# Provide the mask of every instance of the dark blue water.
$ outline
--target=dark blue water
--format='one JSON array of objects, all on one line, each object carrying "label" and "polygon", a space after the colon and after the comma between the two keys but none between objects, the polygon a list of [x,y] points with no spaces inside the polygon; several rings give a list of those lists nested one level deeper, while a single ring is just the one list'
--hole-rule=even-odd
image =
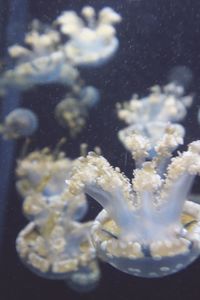
[{"label": "dark blue water", "polygon": [[[117,27],[117,34],[120,42],[119,49],[111,60],[103,66],[89,68],[80,68],[81,75],[88,84],[96,86],[101,92],[101,101],[94,107],[89,115],[86,126],[76,138],[72,139],[68,136],[68,141],[64,149],[69,157],[74,158],[78,156],[80,143],[87,142],[90,150],[97,145],[101,147],[103,155],[107,158],[112,165],[120,167],[127,176],[131,176],[134,165],[129,154],[117,139],[117,131],[125,125],[117,120],[115,106],[116,102],[128,100],[135,91],[141,96],[147,95],[148,88],[156,84],[163,85],[168,81],[171,70],[176,66],[185,66],[191,71],[192,79],[187,89],[188,93],[194,93],[194,105],[190,108],[186,118],[183,123],[186,129],[186,144],[200,137],[200,132],[196,114],[200,101],[200,1],[180,0],[170,0],[166,1],[152,0],[119,0],[106,1],[96,0],[92,1],[56,0],[34,1],[0,0],[0,28],[1,54],[2,60],[7,64],[11,63],[6,55],[6,49],[10,42],[16,43],[16,39],[21,42],[24,31],[30,21],[35,18],[48,23],[52,22],[62,11],[72,9],[79,12],[84,4],[92,5],[98,10],[105,6],[110,6],[122,16],[123,20]],[[102,278],[98,286],[92,292],[83,294],[71,291],[62,281],[52,281],[43,279],[33,274],[21,264],[15,249],[15,240],[18,233],[27,223],[21,212],[21,202],[15,188],[15,162],[20,152],[23,141],[19,141],[16,145],[12,145],[8,142],[2,142],[1,149],[1,160],[0,179],[3,183],[0,193],[2,206],[0,214],[1,233],[0,290],[0,299],[5,300],[69,299],[77,300],[81,299],[132,300],[160,299],[193,300],[199,299],[200,295],[199,279],[200,275],[200,260],[196,261],[185,270],[171,276],[160,279],[144,279],[130,276],[115,269],[107,264],[101,263]],[[62,86],[54,84],[34,88],[21,94],[20,99],[18,93],[8,96],[8,102],[1,100],[0,107],[2,120],[5,114],[20,103],[24,107],[32,109],[39,116],[40,128],[34,137],[30,148],[34,149],[46,146],[54,146],[66,132],[55,121],[53,111],[56,104],[65,92]],[[101,209],[91,200],[88,219],[95,217]],[[24,9],[23,13],[24,19],[15,12],[17,3]],[[197,178],[193,188],[196,193],[200,192],[200,182]],[[12,11],[14,15],[14,20],[9,19]]]}]

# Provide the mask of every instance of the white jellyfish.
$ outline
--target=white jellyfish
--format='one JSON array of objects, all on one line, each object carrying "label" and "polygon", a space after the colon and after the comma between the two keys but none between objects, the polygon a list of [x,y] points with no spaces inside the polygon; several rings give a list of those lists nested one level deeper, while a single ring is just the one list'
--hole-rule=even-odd
[{"label": "white jellyfish", "polygon": [[64,12],[57,18],[57,22],[61,28],[61,32],[69,37],[69,41],[65,44],[64,49],[65,53],[67,57],[73,64],[78,65],[85,65],[89,66],[94,65],[99,65],[106,62],[116,51],[118,47],[119,42],[116,36],[116,31],[113,25],[121,21],[120,15],[115,12],[112,8],[108,7],[103,8],[99,13],[97,17],[94,9],[88,5],[82,9],[82,14],[84,19],[80,18],[75,12],[71,11]]},{"label": "white jellyfish", "polygon": [[[92,227],[92,241],[99,257],[114,267],[126,273],[137,276],[150,278],[166,276],[177,272],[185,268],[200,256],[200,205],[191,201],[187,201],[187,197],[190,191],[195,176],[200,174],[200,141],[193,142],[188,146],[188,150],[171,159],[167,169],[160,175],[160,165],[163,159],[170,158],[172,149],[180,143],[173,130],[166,133],[155,147],[156,154],[152,160],[144,162],[134,172],[134,177],[131,182],[118,168],[113,168],[105,158],[94,153],[89,153],[87,157],[81,157],[69,180],[67,180],[67,189],[75,195],[84,192],[97,201],[103,208],[95,220]],[[138,144],[134,152],[138,154],[142,146]],[[140,155],[149,158],[148,152],[144,151]],[[146,149],[146,143],[143,148]]]},{"label": "white jellyfish", "polygon": [[31,152],[26,156],[19,159],[18,158],[16,170],[17,180],[16,185],[18,191],[23,198],[35,192],[39,192],[45,196],[52,196],[57,195],[62,193],[64,189],[64,181],[66,177],[66,174],[69,174],[73,163],[73,161],[65,156],[65,152],[59,151],[60,144],[64,141],[62,139],[58,144],[57,148],[52,151],[48,148],[46,148],[36,151]]},{"label": "white jellyfish", "polygon": [[16,60],[16,64],[13,69],[6,70],[1,79],[0,86],[5,89],[11,85],[23,90],[38,84],[47,84],[56,82],[71,86],[76,81],[79,76],[78,70],[73,67],[70,62],[67,61],[63,51],[60,47],[61,40],[60,33],[50,27],[42,25],[39,21],[35,20],[32,24],[32,29],[26,34],[25,39],[26,48],[17,44],[8,48],[9,55]]},{"label": "white jellyfish", "polygon": [[18,254],[22,261],[31,271],[40,276],[49,279],[65,280],[78,272],[85,272],[87,275],[87,268],[92,262],[96,262],[96,253],[90,241],[89,234],[92,223],[91,222],[81,223],[76,222],[70,218],[70,213],[66,213],[66,211],[71,209],[66,206],[74,205],[74,201],[67,205],[63,199],[58,199],[49,205],[48,212],[42,216],[38,216],[21,231],[18,236],[16,242],[16,246]]},{"label": "white jellyfish", "polygon": [[35,19],[32,23],[30,31],[25,35],[24,46],[16,44],[9,47],[8,51],[11,58],[15,59],[16,63],[14,67],[3,72],[0,82],[0,93],[3,95],[10,86],[14,86],[22,90],[28,89],[37,85],[53,83],[58,83],[72,87],[79,79],[79,72],[75,65],[98,65],[107,61],[116,51],[119,43],[115,32],[114,24],[118,23],[121,19],[120,15],[110,8],[106,7],[101,10],[96,18],[94,9],[91,7],[84,7],[82,11],[83,19],[77,15],[74,11],[69,11],[63,12],[51,25],[45,25]]},{"label": "white jellyfish", "polygon": [[128,142],[130,135],[137,134],[142,136],[148,138],[151,146],[149,150],[153,156],[154,154],[153,149],[158,140],[162,137],[169,124],[174,127],[174,130],[178,131],[181,136],[183,137],[185,133],[184,127],[176,122],[183,120],[186,115],[187,109],[191,104],[193,99],[192,96],[184,96],[184,88],[173,83],[171,83],[161,88],[157,86],[152,87],[150,95],[144,98],[139,99],[137,95],[133,95],[132,99],[128,102],[122,104],[118,102],[117,107],[118,115],[119,119],[124,121],[129,125],[124,129],[120,130],[118,134],[120,140],[129,151]]},{"label": "white jellyfish", "polygon": [[9,113],[6,117],[4,121],[1,125],[0,130],[1,133],[5,139],[16,139],[22,137],[27,137],[31,135],[37,130],[38,126],[38,119],[35,113],[29,109],[21,108],[17,108]]}]

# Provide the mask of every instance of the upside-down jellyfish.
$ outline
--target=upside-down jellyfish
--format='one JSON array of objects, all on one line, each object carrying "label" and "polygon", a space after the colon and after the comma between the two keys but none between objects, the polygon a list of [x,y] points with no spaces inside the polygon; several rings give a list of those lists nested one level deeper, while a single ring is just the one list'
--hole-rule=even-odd
[{"label": "upside-down jellyfish", "polygon": [[78,70],[72,66],[70,62],[66,60],[64,53],[61,49],[61,40],[60,33],[56,30],[42,24],[36,20],[32,23],[32,27],[25,37],[25,41],[26,47],[17,44],[8,48],[9,55],[16,60],[16,64],[13,69],[6,70],[1,79],[0,86],[5,89],[11,85],[23,90],[38,84],[47,84],[55,82],[61,83],[69,86],[73,85],[79,76]]},{"label": "upside-down jellyfish", "polygon": [[89,240],[89,231],[92,223],[79,223],[60,217],[59,212],[63,215],[61,210],[50,211],[50,213],[47,220],[37,220],[30,223],[19,233],[16,242],[16,246],[18,254],[22,261],[31,271],[44,278],[51,279],[65,280],[78,271],[81,271],[88,266],[88,264],[96,260],[96,256],[95,251]]},{"label": "upside-down jellyfish", "polygon": [[118,103],[117,105],[118,115],[119,119],[125,121],[128,126],[124,129],[120,130],[118,134],[120,140],[127,149],[130,150],[127,141],[130,135],[134,134],[138,134],[149,139],[150,144],[150,148],[149,153],[153,158],[154,153],[153,148],[156,143],[163,135],[167,127],[169,122],[172,122],[174,129],[183,137],[185,133],[183,126],[176,123],[183,119],[186,115],[187,109],[192,103],[192,96],[184,96],[184,88],[173,83],[170,83],[162,88],[155,86],[151,88],[151,92],[149,96],[139,99],[137,95],[133,95],[132,99],[128,102],[122,103],[124,104]]},{"label": "upside-down jellyfish", "polygon": [[59,148],[64,141],[62,138],[53,152],[49,148],[45,148],[39,151],[33,151],[26,156],[18,160],[17,164],[16,173],[17,177],[16,186],[19,193],[23,199],[23,210],[24,214],[28,219],[33,220],[40,218],[47,218],[50,209],[53,209],[54,206],[58,208],[62,201],[65,203],[64,210],[68,218],[70,213],[70,219],[77,220],[81,220],[87,212],[88,206],[85,195],[83,194],[73,198],[73,204],[70,202],[72,199],[64,192],[65,188],[66,173],[69,176],[72,166],[77,161],[69,159],[65,156],[64,152],[60,152]]},{"label": "upside-down jellyfish", "polygon": [[101,9],[97,17],[94,8],[87,6],[82,9],[82,15],[84,19],[80,17],[73,11],[67,11],[62,13],[57,19],[57,24],[60,24],[61,32],[69,37],[69,41],[64,45],[64,51],[66,56],[73,64],[78,65],[84,65],[88,66],[95,65],[100,65],[108,60],[116,51],[118,47],[119,42],[116,36],[116,31],[113,25],[121,21],[121,16],[112,9],[108,7]]},{"label": "upside-down jellyfish", "polygon": [[[191,188],[195,175],[200,174],[200,141],[193,142],[188,146],[188,150],[171,159],[167,169],[160,175],[160,167],[162,160],[169,159],[172,149],[179,144],[180,139],[176,135],[173,130],[168,130],[161,140],[157,144],[154,149],[156,154],[152,160],[141,164],[139,168],[135,170],[132,182],[117,168],[113,168],[104,157],[91,153],[86,157],[81,157],[73,171],[72,176],[67,182],[67,189],[74,195],[84,192],[100,203],[104,209],[97,217],[92,228],[92,241],[99,257],[121,271],[140,277],[161,277],[175,273],[191,264],[200,255],[200,205],[191,201],[187,201],[187,197]],[[148,152],[144,151],[140,154],[148,158]],[[139,142],[136,147],[142,148]],[[136,148],[135,155],[140,153]]]},{"label": "upside-down jellyfish", "polygon": [[45,148],[39,151],[34,151],[30,153],[26,156],[20,159],[18,159],[16,171],[17,178],[17,182],[16,184],[18,191],[22,197],[24,197],[36,191],[41,192],[45,196],[51,196],[59,194],[64,190],[64,179],[71,169],[73,161],[67,158],[63,152],[55,153],[48,148]]}]

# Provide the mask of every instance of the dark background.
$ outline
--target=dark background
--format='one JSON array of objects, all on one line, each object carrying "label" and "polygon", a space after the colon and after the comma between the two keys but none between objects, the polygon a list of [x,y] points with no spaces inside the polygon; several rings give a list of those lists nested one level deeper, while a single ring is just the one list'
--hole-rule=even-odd
[{"label": "dark background", "polygon": [[[37,18],[44,22],[49,23],[64,10],[72,9],[78,11],[86,4],[94,6],[97,10],[105,6],[110,6],[122,15],[123,21],[117,28],[120,45],[118,52],[107,65],[95,68],[80,69],[82,76],[88,84],[94,85],[101,91],[101,102],[92,110],[86,127],[76,139],[68,141],[66,148],[68,156],[76,158],[79,154],[79,146],[81,142],[87,142],[90,150],[97,145],[101,147],[104,155],[114,166],[118,166],[130,177],[134,166],[129,154],[124,149],[117,139],[117,131],[124,126],[116,119],[115,102],[129,100],[133,93],[137,93],[143,96],[148,93],[148,88],[156,84],[166,84],[168,80],[168,75],[174,66],[186,66],[193,73],[193,79],[187,91],[195,94],[195,101],[184,122],[186,129],[186,143],[199,138],[199,126],[197,122],[197,109],[200,102],[200,5],[198,0],[122,0],[104,1],[56,0],[36,1],[29,0],[27,17],[28,21]],[[88,299],[141,300],[145,299],[155,300],[160,299],[193,300],[200,299],[200,259],[195,262],[185,270],[177,274],[161,279],[142,279],[125,274],[103,263],[101,264],[102,270],[102,279],[97,289],[88,294],[79,294],[68,289],[62,281],[51,281],[39,278],[33,274],[20,263],[15,250],[15,239],[19,231],[24,227],[27,222],[22,215],[20,200],[15,190],[14,165],[8,185],[7,199],[4,199],[6,208],[3,229],[3,248],[1,252],[0,273],[0,300],[9,300],[66,299],[71,300]],[[65,92],[63,88],[57,85],[39,87],[22,94],[22,105],[31,108],[40,116],[40,129],[33,139],[31,147],[43,147],[48,145],[53,147],[66,132],[55,121],[53,112],[55,104],[59,102]],[[12,7],[12,0],[8,1],[0,1],[1,7],[1,35],[2,55],[6,55],[3,46],[5,44],[6,20],[9,16],[9,3]],[[94,217],[100,209],[95,203],[91,202],[90,207],[89,217]],[[195,180],[194,192],[200,192],[199,181]],[[16,149],[16,157],[18,156],[23,142],[18,143]],[[16,29],[13,25],[13,35]]]}]

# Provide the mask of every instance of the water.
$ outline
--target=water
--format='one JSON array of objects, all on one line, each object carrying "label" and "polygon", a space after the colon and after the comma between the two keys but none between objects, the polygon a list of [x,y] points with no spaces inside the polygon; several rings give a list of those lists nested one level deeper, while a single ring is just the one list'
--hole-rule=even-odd
[{"label": "water", "polygon": [[[82,49],[82,56],[71,59],[69,46],[66,51],[69,60],[73,60],[73,64],[69,64],[71,78],[63,76],[63,69],[66,64],[60,51],[50,59],[46,49],[39,54],[29,53],[29,57],[21,60],[20,64],[31,61],[31,75],[22,77],[20,82],[20,75],[10,77],[6,84],[4,79],[3,88],[5,95],[1,97],[1,122],[3,122],[8,113],[18,107],[30,109],[38,116],[39,128],[29,140],[24,138],[5,140],[2,134],[0,148],[1,195],[0,204],[0,214],[1,298],[6,300],[19,299],[48,299],[54,296],[61,299],[148,299],[199,299],[199,259],[182,271],[166,277],[151,279],[141,278],[127,274],[99,260],[101,273],[100,280],[84,287],[76,284],[69,279],[47,271],[46,275],[28,265],[17,254],[15,243],[19,232],[30,222],[36,219],[38,228],[45,223],[49,216],[44,209],[41,214],[31,212],[27,203],[24,217],[21,204],[29,191],[20,188],[16,189],[16,172],[17,160],[31,152],[46,147],[50,147],[54,158],[58,160],[60,148],[66,153],[67,158],[74,159],[80,155],[80,144],[87,143],[89,148],[82,146],[82,152],[93,151],[95,147],[100,147],[102,155],[108,160],[111,165],[119,167],[130,179],[135,165],[130,154],[117,137],[117,132],[128,126],[117,118],[116,103],[130,100],[133,94],[138,94],[140,99],[149,95],[149,88],[156,85],[163,86],[172,81],[185,88],[185,95],[193,95],[193,103],[187,110],[187,115],[179,121],[185,130],[184,144],[179,149],[183,151],[188,143],[199,139],[198,109],[199,105],[199,97],[200,7],[198,1],[181,0],[169,1],[143,0],[107,1],[45,1],[12,0],[0,2],[2,8],[0,13],[1,55],[1,64],[2,74],[16,65],[7,53],[7,47],[16,44],[23,45],[24,35],[30,28],[29,24],[35,18],[46,24],[50,24],[64,11],[73,10],[80,15],[81,9],[86,5],[92,5],[97,12],[106,6],[110,7],[121,16],[122,20],[115,15],[113,26],[116,30],[116,35],[110,35],[110,28],[106,32],[110,39],[109,48],[103,47],[101,38],[85,44],[84,32],[72,40],[70,47]],[[72,162],[64,160],[63,169],[53,176],[47,172],[43,177],[42,172],[47,169],[47,165],[43,165],[36,174],[31,173],[32,189],[37,191],[36,200],[40,199],[41,192],[47,201],[46,207],[55,200],[55,196],[66,188],[64,180],[71,180],[66,170]],[[101,210],[101,206],[88,196],[89,208],[83,220],[82,217],[87,207],[84,196],[72,212],[65,207],[53,209],[61,212],[63,222],[68,225],[67,220],[71,218],[81,222],[93,220]],[[72,236],[71,226],[67,231],[68,245],[65,249],[69,255],[75,255],[77,240],[90,234],[86,225],[80,232],[77,228]],[[65,108],[65,115],[55,116],[55,106],[65,98],[69,99]],[[200,193],[198,176],[193,183],[192,193]],[[94,87],[92,94],[86,95],[85,85]],[[56,35],[54,49],[58,50],[57,44],[64,43],[66,37],[62,35],[62,40],[58,43]],[[160,174],[165,170],[167,161],[160,166]],[[162,224],[158,222],[155,231],[157,235]],[[81,270],[84,275],[90,273],[90,268]],[[49,230],[48,226],[41,231],[48,236]],[[155,155],[154,149],[150,149],[151,158]],[[35,22],[32,28],[37,29],[39,25]],[[54,245],[59,245],[59,241],[53,239]],[[141,165],[142,161],[138,159],[137,166]],[[140,120],[146,114],[142,111]],[[58,30],[59,24],[55,25],[54,29]],[[45,55],[46,62],[40,60]],[[52,257],[60,257],[51,252]],[[46,26],[39,30],[48,30]],[[114,239],[117,232],[112,232]],[[30,171],[29,164],[26,170]],[[88,51],[90,55],[85,57]],[[66,138],[66,144],[62,138]],[[150,250],[145,248],[146,253]]]}]

